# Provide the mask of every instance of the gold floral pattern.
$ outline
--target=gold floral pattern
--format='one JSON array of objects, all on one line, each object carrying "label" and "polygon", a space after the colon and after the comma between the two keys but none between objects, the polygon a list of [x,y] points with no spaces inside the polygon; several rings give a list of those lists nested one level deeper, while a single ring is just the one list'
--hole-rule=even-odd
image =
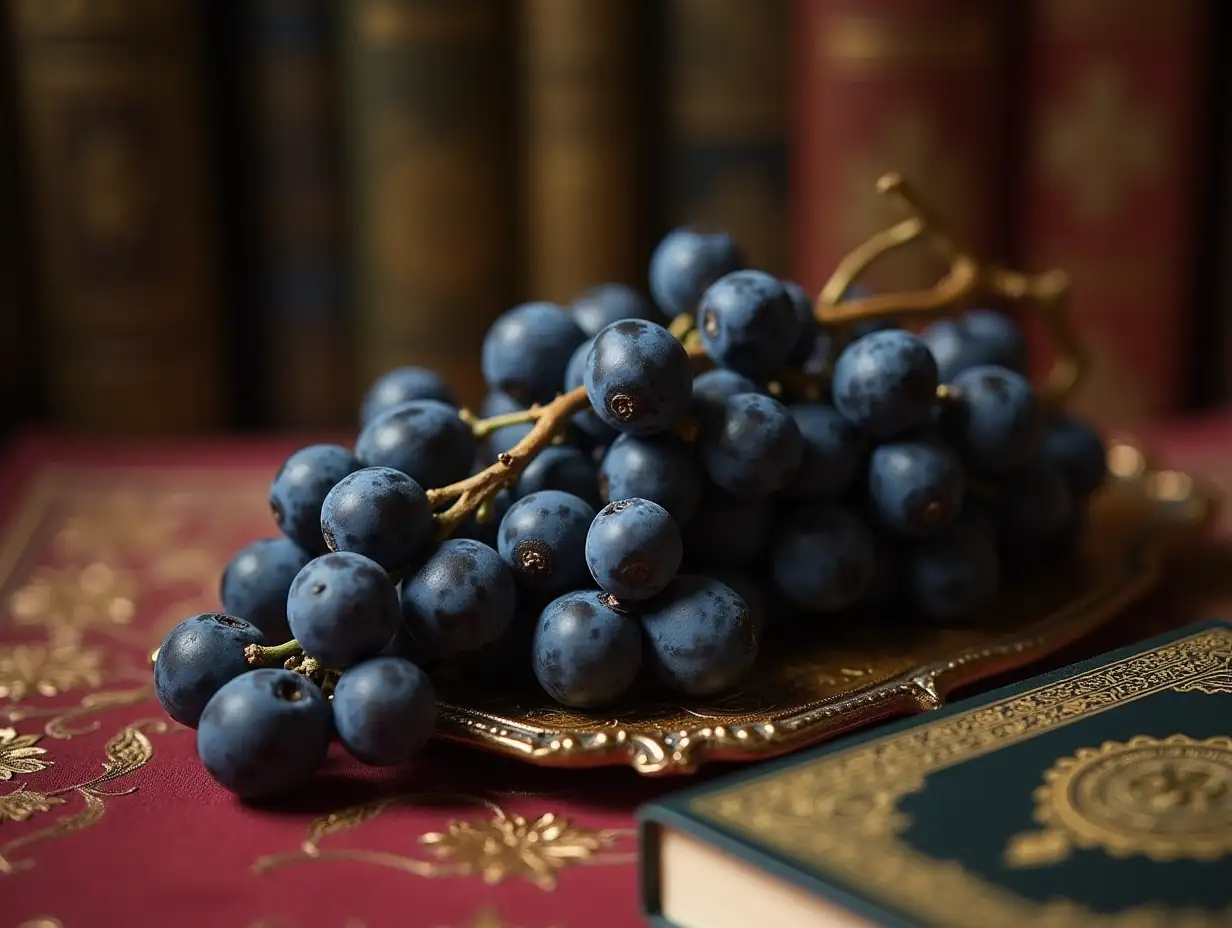
[{"label": "gold floral pattern", "polygon": [[12,594],[9,603],[11,613],[17,624],[61,626],[80,628],[97,623],[129,624],[136,613],[136,586],[130,577],[101,562],[93,562],[81,567],[44,568],[35,572],[30,581]]},{"label": "gold floral pattern", "polygon": [[64,804],[63,799],[53,795],[46,795],[23,788],[14,791],[0,797],[0,822],[6,821],[21,822],[26,820],[33,814],[37,812],[48,812],[53,805]]},{"label": "gold floral pattern", "polygon": [[45,748],[37,746],[40,735],[19,735],[13,727],[0,728],[0,780],[9,780],[16,774],[30,774],[38,772],[51,765],[52,761],[41,758],[47,753]]},{"label": "gold floral pattern", "polygon": [[59,644],[20,644],[0,646],[0,698],[18,702],[34,694],[50,697],[72,690],[99,687],[103,678],[103,656],[98,650],[69,643]]},{"label": "gold floral pattern", "polygon": [[524,816],[500,812],[488,821],[452,821],[445,832],[424,833],[419,840],[439,859],[459,865],[464,873],[480,874],[486,883],[497,884],[511,876],[522,876],[545,890],[555,889],[557,871],[571,864],[592,858],[602,850],[605,842],[600,832],[574,825],[569,819],[548,812],[528,822]]},{"label": "gold floral pattern", "polygon": [[52,551],[72,560],[120,565],[161,552],[190,514],[195,502],[193,495],[179,491],[141,490],[131,487],[103,487],[74,495],[70,509],[52,538]]},{"label": "gold floral pattern", "polygon": [[[497,803],[480,796],[430,794],[410,794],[376,800],[332,812],[312,822],[299,851],[260,857],[253,865],[254,872],[263,873],[291,863],[330,860],[347,860],[371,863],[425,878],[480,875],[488,884],[496,884],[517,876],[548,892],[556,888],[558,871],[574,865],[617,865],[635,862],[636,852],[619,850],[620,840],[633,837],[634,829],[593,829],[577,824],[565,817],[548,812],[532,819],[509,812]],[[443,832],[424,833],[417,842],[431,854],[433,860],[377,850],[322,848],[324,838],[359,828],[399,804],[440,804],[445,802],[478,805],[488,810],[491,817],[481,820],[452,820]]]}]

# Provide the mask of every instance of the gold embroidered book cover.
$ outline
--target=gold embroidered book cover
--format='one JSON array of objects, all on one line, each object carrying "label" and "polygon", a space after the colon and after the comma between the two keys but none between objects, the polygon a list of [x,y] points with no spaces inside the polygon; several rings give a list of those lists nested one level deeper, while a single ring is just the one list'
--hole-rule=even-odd
[{"label": "gold embroidered book cover", "polygon": [[641,816],[644,904],[652,920],[680,928],[723,928],[767,922],[779,928],[932,925],[962,928],[1211,928],[1232,925],[1232,650],[1232,624],[1219,622],[1184,630],[744,775],[701,787],[645,809]]}]

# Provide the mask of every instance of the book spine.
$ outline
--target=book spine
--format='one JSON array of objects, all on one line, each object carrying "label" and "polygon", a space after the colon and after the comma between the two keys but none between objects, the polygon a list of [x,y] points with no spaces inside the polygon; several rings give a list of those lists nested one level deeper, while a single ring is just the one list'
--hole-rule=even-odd
[{"label": "book spine", "polygon": [[639,4],[630,0],[523,0],[520,9],[520,62],[524,156],[523,235],[527,250],[527,289],[531,298],[567,302],[587,287],[608,281],[644,285],[646,250],[642,237],[643,224],[639,130],[638,70],[641,47],[638,25]]},{"label": "book spine", "polygon": [[1136,2],[1037,0],[1031,4],[1026,44],[1028,74],[1027,113],[1030,143],[1026,150],[1017,215],[1021,223],[1020,262],[1029,268],[1061,267],[1071,275],[1071,317],[1092,358],[1090,377],[1074,398],[1073,408],[1105,425],[1122,425],[1176,411],[1188,398],[1187,358],[1192,334],[1191,292],[1195,254],[1196,165],[1204,4],[1199,0],[1140,0]]},{"label": "book spine", "polygon": [[352,0],[343,6],[342,38],[345,62],[349,192],[355,212],[352,251],[359,373],[368,381],[402,363],[432,366],[448,380],[465,403],[476,404],[483,394],[478,354],[486,328],[511,303],[513,258],[513,154],[509,118],[512,63],[507,39],[507,6],[500,0]]},{"label": "book spine", "polygon": [[[795,274],[811,293],[820,290],[842,256],[874,232],[903,217],[874,192],[878,176],[897,170],[907,176],[941,216],[978,249],[993,257],[1003,257],[1006,109],[1009,74],[1005,5],[974,0],[795,0],[798,114],[793,156]],[[913,245],[876,268],[866,281],[878,288],[904,288],[932,284],[942,269],[927,247]]]},{"label": "book spine", "polygon": [[787,141],[790,112],[789,0],[668,0],[663,33],[667,222],[672,226],[688,224],[730,232],[742,248],[750,265],[780,275],[788,273],[790,242],[788,199]]},{"label": "book spine", "polygon": [[302,428],[338,426],[353,421],[357,402],[349,322],[344,301],[338,122],[333,4],[328,0],[250,0],[245,9],[251,64],[251,100],[248,124],[254,157],[252,189],[256,208],[256,295],[264,345],[266,408],[274,424]]},{"label": "book spine", "polygon": [[19,0],[9,6],[16,50],[44,322],[49,394],[53,414],[65,425],[91,431],[147,433],[188,432],[220,426],[223,415],[215,220],[209,190],[198,11],[191,3],[69,2],[65,0]]}]

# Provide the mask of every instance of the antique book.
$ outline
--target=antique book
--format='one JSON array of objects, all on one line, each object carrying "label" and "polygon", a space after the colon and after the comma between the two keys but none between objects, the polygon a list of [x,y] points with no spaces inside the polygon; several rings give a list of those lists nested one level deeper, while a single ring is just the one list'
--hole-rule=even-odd
[{"label": "antique book", "polygon": [[1016,181],[1017,265],[1035,269],[1062,267],[1071,276],[1071,318],[1092,356],[1091,373],[1073,400],[1076,409],[1106,425],[1126,426],[1177,413],[1188,404],[1193,380],[1194,276],[1199,254],[1195,236],[1197,208],[1210,198],[1199,165],[1206,111],[1207,36],[1212,5],[1199,0],[1135,0],[1131,2],[1032,0],[1023,37],[1025,63],[1023,146]]},{"label": "antique book", "polygon": [[[796,125],[792,169],[795,246],[794,274],[810,292],[819,292],[838,262],[852,247],[903,216],[874,192],[876,179],[887,170],[903,171],[936,201],[936,207],[982,254],[1003,258],[1006,231],[1005,184],[1011,53],[1006,4],[962,0],[796,0],[792,36],[796,46]],[[931,284],[943,267],[928,247],[907,249],[873,270],[870,282],[879,287],[905,288]]]},{"label": "antique book", "polygon": [[730,232],[744,250],[751,265],[782,276],[787,273],[790,254],[790,219],[788,207],[788,144],[791,110],[790,81],[790,10],[787,0],[763,0],[754,4],[735,0],[672,0],[662,6],[662,69],[665,221],[670,225],[694,224]]},{"label": "antique book", "polygon": [[19,93],[19,130],[23,137],[50,406],[56,420],[71,427],[102,433],[173,434],[216,429],[225,419],[216,197],[209,160],[208,86],[205,77],[204,5],[196,3],[23,2],[7,4]]},{"label": "antique book", "polygon": [[396,365],[419,364],[434,368],[446,378],[465,404],[477,404],[484,393],[478,362],[482,338],[491,322],[514,302],[514,181],[512,7],[497,0],[356,0],[339,7],[345,176],[344,190],[352,209],[350,241],[358,374],[366,384]]},{"label": "antique book", "polygon": [[654,48],[644,37],[645,4],[628,0],[526,0],[518,6],[519,75],[522,154],[521,232],[526,253],[525,290],[531,298],[568,302],[590,287],[611,280],[644,287],[648,249],[645,237],[642,143],[641,75]]},{"label": "antique book", "polygon": [[1036,926],[1051,928],[1213,928],[1232,924],[1232,736],[1232,623],[1207,621],[826,748],[703,786],[647,807],[639,814],[644,907],[653,920],[677,928],[720,928],[772,923],[777,928],[937,925],[973,928]]}]

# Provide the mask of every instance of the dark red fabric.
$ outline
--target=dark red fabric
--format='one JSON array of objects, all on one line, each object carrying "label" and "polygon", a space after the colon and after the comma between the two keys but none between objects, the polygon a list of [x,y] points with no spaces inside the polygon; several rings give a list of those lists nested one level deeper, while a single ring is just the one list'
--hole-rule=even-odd
[{"label": "dark red fabric", "polygon": [[[598,928],[639,925],[632,815],[638,804],[691,781],[642,779],[626,769],[568,771],[534,768],[455,746],[435,744],[409,769],[377,772],[335,755],[314,787],[287,806],[247,809],[211,781],[196,760],[193,732],[171,727],[149,692],[148,654],[168,626],[189,613],[217,607],[217,574],[237,545],[272,532],[264,501],[267,481],[283,457],[303,441],[279,440],[157,446],[109,446],[27,436],[12,447],[0,480],[0,922],[95,928],[138,925],[378,928],[393,926],[468,928]],[[1185,619],[1185,611],[1161,594],[1101,637],[1066,656],[1080,656]],[[1232,424],[1209,433],[1191,429],[1179,438],[1164,436],[1179,464],[1196,459],[1232,475]],[[528,831],[545,814],[535,834],[502,846],[496,841],[522,817]],[[118,775],[91,794],[73,789],[106,772],[105,760]],[[568,857],[549,879],[541,875],[558,854]],[[444,843],[424,843],[424,836],[451,831]]]}]

